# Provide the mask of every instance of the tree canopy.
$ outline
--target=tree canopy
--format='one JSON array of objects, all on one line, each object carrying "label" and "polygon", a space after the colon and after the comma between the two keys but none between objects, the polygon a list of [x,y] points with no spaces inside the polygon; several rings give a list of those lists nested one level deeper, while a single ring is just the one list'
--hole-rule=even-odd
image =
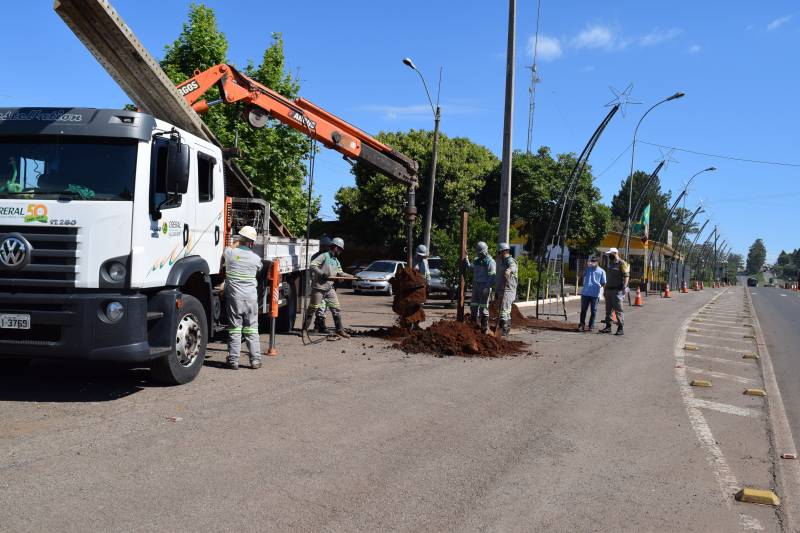
[{"label": "tree canopy", "polygon": [[[337,192],[335,210],[338,216],[342,232],[357,238],[364,243],[384,248],[397,253],[403,250],[405,230],[404,209],[406,187],[358,162],[353,169],[356,183],[354,187],[343,187]],[[486,175],[500,163],[490,150],[461,137],[451,138],[441,133],[439,141],[439,150],[432,227],[449,227],[456,223],[462,210],[475,211],[477,194],[485,185]],[[420,183],[416,199],[419,214],[415,225],[415,239],[420,235],[426,207],[426,194],[431,160],[432,132],[421,130],[411,130],[407,132],[380,133],[375,137],[418,162]]]},{"label": "tree canopy", "polygon": [[753,243],[749,249],[746,268],[748,274],[755,274],[760,272],[765,263],[766,257],[766,249],[763,240],[759,238]]},{"label": "tree canopy", "polygon": [[[238,161],[239,166],[250,178],[261,196],[271,203],[272,207],[293,232],[298,233],[306,226],[307,197],[303,190],[306,171],[305,161],[308,157],[311,144],[306,136],[284,125],[277,124],[261,129],[252,129],[241,117],[242,110],[237,106],[220,105],[211,108],[202,118],[217,138],[226,146],[233,146],[238,133],[238,146],[242,154]],[[227,63],[228,42],[225,36],[218,28],[214,10],[201,4],[192,4],[180,35],[172,44],[166,46],[161,66],[171,80],[177,84],[191,77],[195,70],[204,70],[216,64]],[[295,98],[299,91],[299,82],[286,69],[282,36],[273,32],[258,65],[250,63],[242,70],[249,76],[286,97]],[[207,93],[207,100],[218,97],[218,90],[214,88]],[[312,214],[315,218],[319,210],[318,197],[312,206]]]}]

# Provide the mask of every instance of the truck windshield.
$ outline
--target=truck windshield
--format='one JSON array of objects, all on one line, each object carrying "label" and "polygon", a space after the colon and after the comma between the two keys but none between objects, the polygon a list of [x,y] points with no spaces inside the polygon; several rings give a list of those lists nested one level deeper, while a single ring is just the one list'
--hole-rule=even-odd
[{"label": "truck windshield", "polygon": [[137,150],[136,142],[128,140],[108,140],[56,137],[0,139],[0,198],[58,198],[67,197],[77,200],[131,201],[133,197]]}]

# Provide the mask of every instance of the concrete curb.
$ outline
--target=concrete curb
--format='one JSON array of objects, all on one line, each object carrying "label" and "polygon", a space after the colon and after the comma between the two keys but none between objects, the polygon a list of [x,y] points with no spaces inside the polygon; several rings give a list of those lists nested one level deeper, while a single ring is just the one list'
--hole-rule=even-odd
[{"label": "concrete curb", "polygon": [[773,471],[782,501],[782,505],[776,509],[781,519],[784,531],[798,531],[800,517],[797,498],[800,493],[800,463],[796,460],[784,460],[780,457],[784,452],[796,453],[796,449],[775,375],[771,360],[757,314],[753,305],[749,287],[744,287],[751,310],[751,319],[753,324],[763,381],[768,393],[766,400],[768,412],[768,425],[772,455]]}]

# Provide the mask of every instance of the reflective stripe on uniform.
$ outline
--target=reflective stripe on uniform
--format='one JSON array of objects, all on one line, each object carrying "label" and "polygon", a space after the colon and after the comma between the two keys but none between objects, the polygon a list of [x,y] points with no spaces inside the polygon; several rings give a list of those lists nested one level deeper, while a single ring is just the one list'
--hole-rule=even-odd
[{"label": "reflective stripe on uniform", "polygon": [[228,328],[227,331],[229,333],[242,333],[243,329],[242,327],[230,327],[232,328]]},{"label": "reflective stripe on uniform", "polygon": [[257,327],[244,327],[240,329],[242,329],[242,333],[245,334],[258,334],[259,332]]}]

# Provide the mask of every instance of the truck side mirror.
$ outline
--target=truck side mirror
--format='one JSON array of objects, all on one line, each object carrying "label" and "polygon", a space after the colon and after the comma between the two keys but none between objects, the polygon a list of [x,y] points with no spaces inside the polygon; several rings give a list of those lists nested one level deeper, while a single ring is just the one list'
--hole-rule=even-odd
[{"label": "truck side mirror", "polygon": [[187,193],[189,184],[190,149],[188,145],[178,142],[170,142],[168,150],[167,165],[166,190],[171,193],[183,194]]}]

